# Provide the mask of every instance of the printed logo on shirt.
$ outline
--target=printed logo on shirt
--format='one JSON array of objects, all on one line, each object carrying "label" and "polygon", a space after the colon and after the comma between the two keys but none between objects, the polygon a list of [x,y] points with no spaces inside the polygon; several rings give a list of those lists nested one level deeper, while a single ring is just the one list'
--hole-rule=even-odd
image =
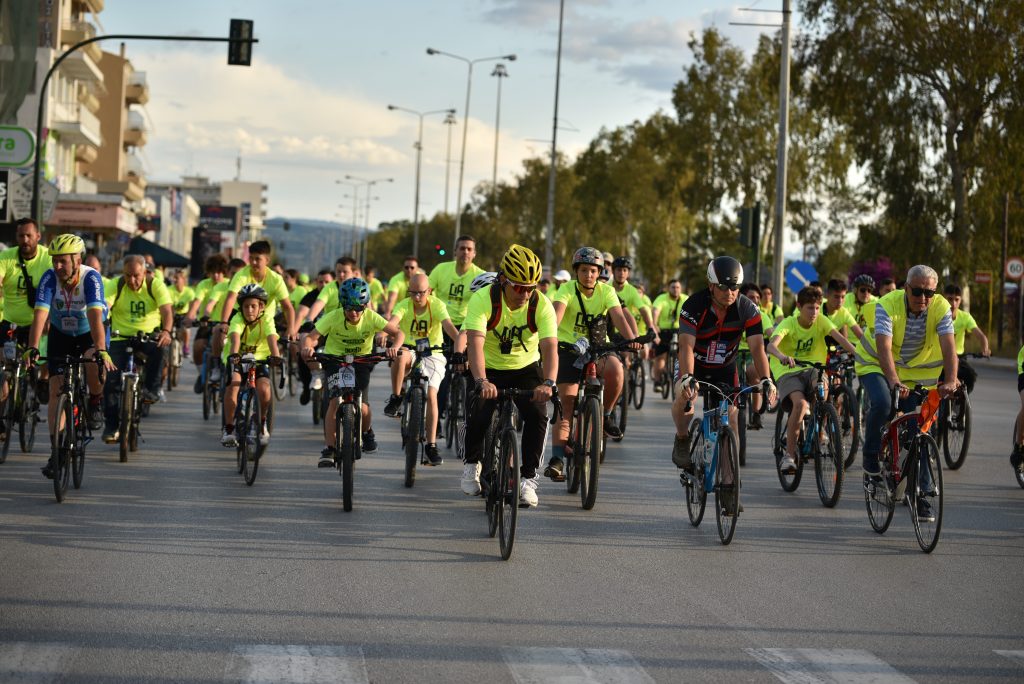
[{"label": "printed logo on shirt", "polygon": [[805,340],[797,340],[795,350],[797,355],[810,352],[813,346],[814,342],[814,338],[809,338]]},{"label": "printed logo on shirt", "polygon": [[418,338],[427,337],[428,335],[428,321],[424,320],[418,320],[414,319],[410,324],[410,332]]},{"label": "printed logo on shirt", "polygon": [[450,285],[448,296],[449,301],[461,303],[464,296],[464,285],[460,283],[454,283]]},{"label": "printed logo on shirt", "polygon": [[500,332],[496,329],[493,331],[499,340],[500,350],[502,354],[511,354],[514,343],[518,342],[525,351],[526,347],[523,338],[523,332],[529,327],[525,325],[523,326],[514,326],[502,328]]},{"label": "printed logo on shirt", "polygon": [[143,301],[134,301],[130,303],[130,314],[133,320],[137,320],[146,317],[146,303]]},{"label": "printed logo on shirt", "polygon": [[574,325],[574,332],[579,335],[585,336],[589,335],[590,327],[591,325],[598,316],[590,314],[584,311],[581,311],[577,313]]}]

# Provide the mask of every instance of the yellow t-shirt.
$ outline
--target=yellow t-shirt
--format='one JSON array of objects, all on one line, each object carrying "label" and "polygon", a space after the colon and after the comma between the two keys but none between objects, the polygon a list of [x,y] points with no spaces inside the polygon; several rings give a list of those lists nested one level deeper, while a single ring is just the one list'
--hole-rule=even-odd
[{"label": "yellow t-shirt", "polygon": [[370,354],[373,349],[373,339],[375,334],[384,330],[387,324],[386,320],[374,311],[368,309],[364,310],[358,322],[353,324],[346,320],[344,309],[337,309],[320,317],[314,326],[321,335],[327,336],[324,353],[334,355],[363,355]]},{"label": "yellow t-shirt", "polygon": [[[24,328],[32,324],[33,307],[29,306],[27,299],[27,286],[18,256],[19,247],[15,246],[0,252],[0,279],[2,279],[2,301],[3,319]],[[38,287],[43,274],[51,268],[52,262],[46,247],[40,244],[37,249],[35,258],[25,261],[25,266],[34,287]]]},{"label": "yellow t-shirt", "polygon": [[976,321],[970,313],[961,309],[953,320],[954,335],[957,354],[963,354],[965,350],[965,339],[967,334],[978,328]]},{"label": "yellow t-shirt", "polygon": [[637,324],[638,328],[643,321],[643,317],[640,310],[647,305],[644,302],[644,298],[634,286],[630,282],[625,282],[621,290],[616,291],[616,294],[622,307],[633,317]]},{"label": "yellow t-shirt", "polygon": [[392,277],[389,282],[387,292],[389,297],[391,292],[397,292],[396,303],[406,298],[408,287],[408,280],[402,272]]},{"label": "yellow t-shirt", "polygon": [[862,305],[858,303],[855,292],[848,292],[844,299],[844,307],[848,309],[858,326],[866,330],[868,319],[864,313],[867,309],[871,311],[871,321],[873,321],[873,316],[875,304],[879,298],[874,295],[870,295],[869,301]]},{"label": "yellow t-shirt", "polygon": [[[391,314],[392,317],[399,317],[399,328],[405,332],[405,341],[408,346],[415,346],[416,340],[423,338],[429,339],[431,346],[441,346],[443,338],[443,329],[442,322],[450,318],[449,314],[445,305],[438,297],[432,295],[428,298],[426,310],[420,315],[415,312],[414,302],[410,297],[397,303]],[[442,350],[434,350],[431,355],[438,356],[443,356]]]},{"label": "yellow t-shirt", "polygon": [[477,276],[486,271],[474,264],[470,264],[463,276],[458,275],[455,261],[449,261],[437,265],[431,272],[428,279],[434,295],[444,303],[453,322],[457,326],[461,325],[465,317],[469,299],[471,295],[470,285]]},{"label": "yellow t-shirt", "polygon": [[302,299],[309,291],[309,289],[301,285],[296,285],[289,295],[289,299],[292,303],[294,309],[297,311],[300,305]]},{"label": "yellow t-shirt", "polygon": [[134,291],[126,283],[117,294],[118,285],[121,279],[115,279],[111,286],[113,302],[109,313],[111,334],[114,341],[140,333],[149,333],[160,328],[162,322],[159,307],[172,304],[171,296],[164,282],[158,278],[152,277],[152,296],[145,280],[138,291]]},{"label": "yellow t-shirt", "polygon": [[[498,322],[493,330],[487,331],[487,323],[491,314],[491,289],[494,285],[480,288],[470,299],[462,329],[485,333],[484,344],[485,368],[497,370],[517,370],[535,363],[540,359],[539,340],[557,337],[556,317],[551,302],[538,296],[535,313],[537,332],[531,332],[528,325],[529,301],[517,310],[510,309],[502,296],[500,302],[502,309]],[[502,347],[503,341],[509,351],[503,354]]]},{"label": "yellow t-shirt", "polygon": [[[784,319],[773,331],[771,340],[777,340],[776,345],[782,353],[804,362],[823,363],[827,360],[827,348],[825,337],[837,327],[828,317],[819,314],[812,325],[806,329],[800,324],[798,316],[792,315]],[[770,363],[772,371],[776,379],[792,373],[803,371],[803,367],[790,368],[771,356]]]},{"label": "yellow t-shirt", "polygon": [[[252,353],[257,360],[266,360],[270,355],[269,337],[278,337],[274,323],[272,318],[268,318],[265,313],[252,324],[247,324],[241,315],[233,317],[228,329],[228,340],[230,341],[233,335],[239,335],[239,348],[237,353],[241,355]],[[224,345],[222,359],[226,363],[230,348],[230,343]]]},{"label": "yellow t-shirt", "polygon": [[[564,303],[565,309],[557,333],[559,342],[574,344],[578,338],[589,338],[588,322],[593,318],[604,315],[612,308],[620,306],[619,299],[613,287],[605,283],[597,282],[592,295],[588,297],[577,287],[577,281],[573,280],[561,287],[553,303]],[[585,311],[581,311],[579,298],[577,292],[581,294]]]},{"label": "yellow t-shirt", "polygon": [[210,315],[211,322],[220,322],[224,301],[230,285],[229,281],[225,279],[219,283],[213,285],[207,292],[201,304],[199,313],[201,316],[210,301],[216,302],[215,303]]},{"label": "yellow t-shirt", "polygon": [[[244,285],[255,284],[263,288],[268,293],[268,300],[264,315],[273,320],[277,310],[278,303],[288,299],[288,292],[287,287],[282,276],[273,270],[267,269],[263,281],[257,281],[253,276],[249,265],[240,270],[231,278],[228,290],[237,294]],[[239,310],[239,303],[236,299],[235,310]]]},{"label": "yellow t-shirt", "polygon": [[183,314],[187,313],[189,307],[196,297],[195,291],[191,287],[187,286],[179,292],[175,286],[168,288],[171,298],[174,312],[178,314]]},{"label": "yellow t-shirt", "polygon": [[679,299],[673,301],[669,294],[666,292],[657,296],[653,303],[653,308],[659,310],[656,323],[660,330],[676,330],[679,326],[679,315],[682,307],[688,298],[686,294],[681,293]]},{"label": "yellow t-shirt", "polygon": [[340,283],[333,281],[322,287],[317,297],[317,301],[324,302],[322,313],[329,313],[339,308],[339,293]]},{"label": "yellow t-shirt", "polygon": [[371,306],[375,309],[377,309],[382,305],[385,294],[385,290],[379,279],[375,278],[371,281],[367,280],[370,290]]},{"label": "yellow t-shirt", "polygon": [[1020,348],[1017,359],[1017,369],[1019,375],[1024,374],[1024,345]]}]

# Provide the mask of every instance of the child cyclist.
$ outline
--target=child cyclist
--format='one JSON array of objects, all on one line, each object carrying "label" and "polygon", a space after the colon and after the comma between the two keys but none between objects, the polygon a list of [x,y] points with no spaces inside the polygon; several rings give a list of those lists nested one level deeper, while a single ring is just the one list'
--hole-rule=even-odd
[{"label": "child cyclist", "polygon": [[[239,389],[242,379],[237,365],[242,355],[251,353],[257,361],[265,361],[269,359],[270,363],[280,364],[281,360],[278,344],[278,336],[273,318],[264,315],[269,294],[257,284],[247,284],[240,289],[237,297],[242,315],[233,317],[227,332],[227,343],[224,349],[223,359],[230,375],[230,383],[224,394],[224,416],[225,422],[221,442],[224,447],[234,447],[238,445],[233,423]],[[261,445],[269,444],[270,436],[267,420],[267,410],[270,405],[272,389],[268,369],[264,366],[257,369],[257,389],[261,410]]]},{"label": "child cyclist", "polygon": [[[370,301],[370,289],[368,284],[360,278],[350,278],[339,285],[339,307],[318,319],[314,328],[303,340],[302,355],[309,362],[322,335],[327,337],[324,353],[331,355],[365,355],[371,353],[375,336],[382,331],[392,338],[391,346],[386,350],[388,356],[394,360],[404,340],[404,335],[400,328],[368,308]],[[355,364],[356,386],[363,398],[361,406],[362,440],[362,451],[368,453],[376,451],[377,445],[371,424],[371,412],[366,398],[372,365],[366,364]],[[322,450],[317,467],[333,468],[336,441],[335,422],[338,401],[336,397],[331,399],[323,424],[326,447]],[[329,377],[338,371],[338,366],[327,361],[324,365],[325,376]]]},{"label": "child cyclist", "polygon": [[786,318],[774,329],[767,351],[771,358],[771,367],[777,383],[778,396],[784,401],[788,399],[792,406],[787,427],[787,452],[780,461],[780,471],[785,473],[796,472],[797,436],[803,417],[808,413],[810,406],[808,398],[813,396],[817,373],[816,369],[797,367],[796,361],[824,364],[827,358],[826,336],[830,336],[844,349],[852,355],[855,351],[854,347],[827,316],[821,314],[821,297],[816,287],[805,287],[797,295],[797,309],[792,316]]}]

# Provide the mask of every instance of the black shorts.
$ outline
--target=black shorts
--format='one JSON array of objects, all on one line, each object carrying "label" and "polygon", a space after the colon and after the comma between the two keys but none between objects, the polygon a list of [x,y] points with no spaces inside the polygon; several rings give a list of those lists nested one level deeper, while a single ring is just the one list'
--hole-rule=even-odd
[{"label": "black shorts", "polygon": [[1022,373],[1018,375],[1018,392],[1024,392],[1024,373]]},{"label": "black shorts", "polygon": [[[371,372],[375,366],[369,363],[354,363],[356,383],[356,388],[362,396],[365,404],[367,395]],[[338,372],[340,364],[326,360],[322,365],[325,379]]]},{"label": "black shorts", "polygon": [[575,383],[579,381],[581,374],[581,370],[574,365],[579,356],[574,350],[560,343],[558,349],[558,370],[556,380],[557,384],[566,384]]},{"label": "black shorts", "polygon": [[710,367],[695,365],[693,375],[697,380],[718,385],[726,385],[730,387],[735,387],[739,386],[739,379],[735,361],[728,364],[721,366]]},{"label": "black shorts", "polygon": [[658,332],[658,340],[655,344],[655,354],[658,355],[669,353],[672,339],[678,334],[678,329],[674,329],[672,330],[663,330]]},{"label": "black shorts", "polygon": [[63,375],[65,371],[64,356],[81,356],[88,350],[94,348],[91,333],[75,336],[66,335],[51,327],[48,337],[47,356],[47,368],[51,376]]}]

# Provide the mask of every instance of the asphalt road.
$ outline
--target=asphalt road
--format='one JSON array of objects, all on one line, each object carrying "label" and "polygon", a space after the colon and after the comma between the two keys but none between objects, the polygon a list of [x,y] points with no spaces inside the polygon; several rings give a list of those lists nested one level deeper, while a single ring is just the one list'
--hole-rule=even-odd
[{"label": "asphalt road", "polygon": [[1024,681],[1024,491],[1015,483],[1007,460],[1010,430],[1018,404],[1012,368],[980,365],[972,451],[963,470],[945,473],[946,511],[941,541],[931,556],[920,552],[903,506],[884,537],[869,529],[856,465],[838,507],[822,508],[810,476],[793,495],[780,491],[766,431],[753,434],[743,493],[744,510],[732,545],[719,544],[712,509],[697,530],[689,525],[675,468],[670,464],[671,425],[666,401],[652,398],[630,418],[626,441],[609,447],[596,508],[585,512],[561,484],[542,483],[539,508],[523,512],[511,561],[500,561],[496,539],[488,538],[482,502],[459,491],[460,464],[449,458],[440,468],[421,468],[414,489],[403,488],[397,421],[382,418],[386,371],[374,373],[372,397],[381,449],[358,462],[355,510],[342,513],[340,477],[314,466],[322,442],[306,408],[292,398],[279,406],[276,431],[253,488],[234,471],[234,452],[219,447],[216,423],[202,421],[198,397],[183,385],[143,423],[145,442],[127,464],[119,463],[115,447],[90,444],[84,486],[58,505],[39,469],[45,455],[14,452],[0,470],[0,682],[424,682],[677,682],[681,681],[892,682]]}]

